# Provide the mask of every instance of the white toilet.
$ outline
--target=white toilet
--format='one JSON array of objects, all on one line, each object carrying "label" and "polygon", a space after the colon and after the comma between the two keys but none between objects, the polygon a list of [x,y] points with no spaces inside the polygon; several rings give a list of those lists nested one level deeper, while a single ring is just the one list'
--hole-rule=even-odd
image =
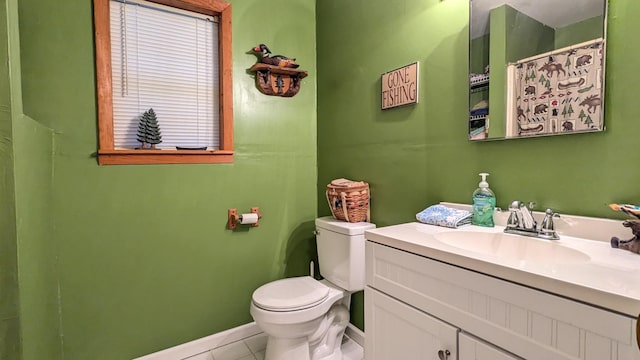
[{"label": "white toilet", "polygon": [[351,293],[365,289],[365,230],[375,228],[374,223],[352,223],[336,220],[332,217],[316,218],[316,235],[320,273],[326,279],[318,281],[309,276],[284,279],[265,284],[253,292],[250,313],[257,324],[268,337],[265,360],[342,360],[341,342],[344,331],[349,322],[349,309]]}]

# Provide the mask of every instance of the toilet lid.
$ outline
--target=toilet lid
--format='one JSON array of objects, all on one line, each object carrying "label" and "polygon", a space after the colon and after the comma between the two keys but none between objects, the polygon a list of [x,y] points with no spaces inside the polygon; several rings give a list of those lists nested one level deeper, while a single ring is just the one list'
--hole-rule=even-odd
[{"label": "toilet lid", "polygon": [[263,309],[274,311],[288,311],[299,310],[312,307],[324,301],[328,296],[329,292],[329,288],[323,284],[308,276],[301,277],[282,279],[264,285],[255,290],[252,297],[254,304]]}]

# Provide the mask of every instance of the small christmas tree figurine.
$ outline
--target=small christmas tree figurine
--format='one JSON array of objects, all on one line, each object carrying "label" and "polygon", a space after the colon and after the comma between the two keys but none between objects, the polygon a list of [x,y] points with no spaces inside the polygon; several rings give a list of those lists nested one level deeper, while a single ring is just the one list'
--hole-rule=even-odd
[{"label": "small christmas tree figurine", "polygon": [[157,121],[157,117],[153,109],[151,108],[144,112],[140,119],[138,128],[137,139],[141,144],[141,148],[144,149],[147,143],[150,144],[150,149],[155,149],[156,145],[162,142],[162,138],[159,126]]}]

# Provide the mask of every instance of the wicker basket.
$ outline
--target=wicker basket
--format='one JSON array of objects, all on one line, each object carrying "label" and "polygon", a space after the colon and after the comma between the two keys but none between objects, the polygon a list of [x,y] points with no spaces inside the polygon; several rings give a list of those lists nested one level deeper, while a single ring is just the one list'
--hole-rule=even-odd
[{"label": "wicker basket", "polygon": [[327,185],[326,195],[328,203],[334,218],[340,220],[351,222],[369,222],[370,218],[370,193],[368,183],[362,183],[365,185],[348,187],[342,186],[337,186],[330,184]]}]

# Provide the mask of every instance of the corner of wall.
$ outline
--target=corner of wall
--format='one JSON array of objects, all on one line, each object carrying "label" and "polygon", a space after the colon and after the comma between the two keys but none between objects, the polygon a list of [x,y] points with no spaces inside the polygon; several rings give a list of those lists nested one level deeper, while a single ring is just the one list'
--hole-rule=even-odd
[{"label": "corner of wall", "polygon": [[6,0],[7,59],[8,67],[7,77],[9,90],[7,99],[10,106],[11,157],[12,161],[10,165],[13,178],[13,185],[9,191],[14,201],[13,219],[9,220],[14,225],[14,235],[11,241],[15,251],[16,305],[17,309],[16,323],[13,327],[18,338],[19,348],[7,357],[26,360],[43,358],[54,359],[62,359],[62,344],[60,336],[59,301],[57,285],[56,256],[55,246],[51,236],[53,226],[50,209],[53,160],[52,156],[53,134],[51,130],[23,114],[20,38],[18,0]]}]

